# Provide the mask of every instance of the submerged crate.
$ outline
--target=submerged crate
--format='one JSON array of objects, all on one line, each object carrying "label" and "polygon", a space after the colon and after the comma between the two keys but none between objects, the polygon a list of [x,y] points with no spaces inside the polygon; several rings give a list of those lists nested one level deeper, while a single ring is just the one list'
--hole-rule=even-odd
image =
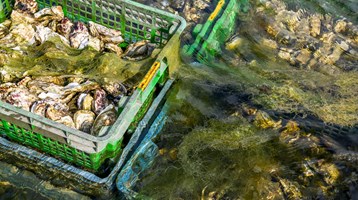
[{"label": "submerged crate", "polygon": [[[125,40],[128,42],[133,42],[145,39],[157,44],[162,48],[157,58],[146,75],[128,100],[117,120],[111,127],[101,131],[107,131],[104,136],[96,137],[63,125],[0,101],[0,133],[15,141],[32,147],[80,166],[90,169],[97,170],[106,159],[113,157],[121,151],[121,144],[123,136],[129,128],[133,129],[138,122],[145,113],[153,97],[153,92],[158,85],[163,85],[167,79],[168,73],[168,66],[176,64],[178,58],[171,59],[170,54],[174,54],[179,52],[172,52],[179,49],[179,37],[186,25],[185,20],[178,16],[131,1],[123,0],[37,0],[40,8],[58,5],[62,6],[65,16],[73,20],[78,20],[86,22],[93,21],[108,27],[121,30]],[[15,3],[9,0],[0,0],[0,21],[9,17],[13,3]]]},{"label": "submerged crate", "polygon": [[215,9],[204,24],[197,24],[193,31],[193,35],[195,40],[192,44],[183,46],[183,54],[189,58],[193,58],[199,61],[199,62],[206,63],[214,61],[216,56],[221,54],[221,46],[233,33],[239,12],[247,12],[249,5],[249,0],[219,0]]}]

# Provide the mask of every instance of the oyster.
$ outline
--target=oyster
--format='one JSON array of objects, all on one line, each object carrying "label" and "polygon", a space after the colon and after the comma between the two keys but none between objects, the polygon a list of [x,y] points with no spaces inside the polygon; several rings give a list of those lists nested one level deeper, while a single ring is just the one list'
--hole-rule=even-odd
[{"label": "oyster", "polygon": [[20,12],[31,14],[34,14],[38,9],[38,5],[36,1],[37,0],[15,0],[14,9],[15,9]]},{"label": "oyster", "polygon": [[35,39],[36,33],[34,29],[31,25],[25,24],[19,24],[12,27],[9,34],[4,37],[0,40],[1,45],[5,46],[6,47],[13,48],[20,45],[25,45],[27,46],[32,45],[36,43],[36,37]]},{"label": "oyster", "polygon": [[63,92],[64,94],[68,94],[76,92],[82,92],[94,90],[100,88],[99,84],[95,82],[86,80],[87,81],[81,84],[80,84],[76,82],[71,83],[67,85],[63,88]]},{"label": "oyster", "polygon": [[64,89],[64,87],[62,86],[57,85],[52,83],[48,83],[44,81],[38,81],[46,84],[44,87],[42,84],[42,88],[45,92],[46,91],[50,93],[59,94],[57,95],[63,96],[65,95],[63,91]]},{"label": "oyster", "polygon": [[45,100],[36,101],[33,103],[30,109],[30,113],[31,112],[41,116],[45,116],[47,107],[48,105],[56,103],[53,101],[48,100],[50,99],[43,99]]},{"label": "oyster", "polygon": [[69,109],[67,105],[61,103],[55,102],[57,103],[51,104],[46,108],[45,116],[50,119],[55,121],[60,119],[68,114]]},{"label": "oyster", "polygon": [[63,87],[54,85],[55,84],[50,84],[47,82],[42,81],[38,80],[31,80],[27,82],[27,87],[31,93],[37,94],[37,95],[44,92],[57,93],[61,91]]},{"label": "oyster", "polygon": [[7,95],[6,99],[5,97],[7,103],[11,104],[17,107],[19,107],[29,112],[31,104],[38,99],[35,95],[31,94],[27,89],[23,88],[15,88]]},{"label": "oyster", "polygon": [[106,92],[102,89],[96,89],[94,95],[94,101],[92,105],[92,111],[97,114],[101,113],[101,111],[105,109],[107,107],[108,103],[106,96]]},{"label": "oyster", "polygon": [[6,98],[8,94],[16,88],[16,84],[12,83],[4,83],[0,85],[0,100],[5,98],[5,96]]},{"label": "oyster", "polygon": [[241,45],[242,47],[243,41],[243,39],[238,35],[236,34],[232,36],[226,43],[226,49],[229,50],[235,50],[239,48]]},{"label": "oyster", "polygon": [[56,100],[61,98],[61,95],[57,94],[58,93],[46,92],[48,93],[44,92],[42,92],[37,96],[41,99],[51,99]]},{"label": "oyster", "polygon": [[41,22],[42,25],[47,26],[48,26],[51,21],[59,21],[63,19],[64,18],[64,14],[61,6],[54,6],[50,8],[45,8],[39,11],[34,14],[35,20]]},{"label": "oyster", "polygon": [[281,127],[281,120],[277,121],[277,122],[272,119],[266,112],[261,111],[257,111],[254,123],[257,126],[264,129],[271,128],[272,128],[276,129]]},{"label": "oyster", "polygon": [[123,54],[123,50],[117,45],[112,43],[106,43],[104,46],[105,49],[115,53],[119,56],[121,56]]},{"label": "oyster", "polygon": [[312,15],[310,19],[310,24],[311,28],[310,33],[313,37],[316,37],[320,35],[321,31],[321,17],[318,15]]},{"label": "oyster", "polygon": [[80,95],[77,100],[77,108],[81,110],[91,110],[92,106],[93,97],[89,94],[84,93],[80,94]]},{"label": "oyster", "polygon": [[79,98],[80,94],[76,94],[67,104],[69,108],[69,112],[74,113],[78,110],[79,110],[77,106],[78,96]]},{"label": "oyster", "polygon": [[284,179],[277,176],[278,180],[279,183],[281,187],[283,192],[288,198],[289,199],[302,199],[303,196],[301,192],[297,186],[297,185],[292,182],[291,183],[288,179]]},{"label": "oyster", "polygon": [[100,129],[104,126],[109,126],[113,124],[116,120],[116,111],[114,106],[113,105],[109,105],[97,116],[91,129],[91,135],[98,136],[103,136],[101,135],[97,135],[100,133]]},{"label": "oyster", "polygon": [[84,82],[86,80],[84,78],[80,77],[69,77],[68,79],[67,77],[67,82],[72,83],[76,83],[80,84]]},{"label": "oyster", "polygon": [[42,93],[40,92],[44,92],[46,91],[42,89],[42,85],[43,86],[47,87],[45,86],[49,84],[46,83],[41,81],[34,80],[32,80],[27,83],[27,87],[31,93],[38,94]]},{"label": "oyster", "polygon": [[78,110],[74,115],[75,128],[81,131],[88,133],[90,133],[91,128],[94,122],[95,116],[96,115],[92,112],[87,110]]},{"label": "oyster", "polygon": [[96,37],[90,36],[89,37],[89,41],[88,46],[93,49],[97,51],[101,51],[102,50],[104,45],[102,41]]},{"label": "oyster", "polygon": [[9,20],[8,20],[4,21],[4,22],[0,24],[0,39],[7,35],[9,33],[9,29],[11,25],[11,21]]},{"label": "oyster", "polygon": [[155,44],[149,43],[149,41],[147,40],[143,40],[129,45],[127,48],[122,58],[129,60],[136,61],[142,60],[150,56],[151,56],[152,53],[156,46]]},{"label": "oyster", "polygon": [[64,116],[62,117],[58,120],[54,120],[57,122],[65,125],[72,128],[75,128],[75,124],[73,120],[70,116]]},{"label": "oyster", "polygon": [[336,33],[342,33],[346,31],[347,29],[347,22],[343,20],[338,20],[335,25],[334,30]]},{"label": "oyster", "polygon": [[29,78],[28,76],[24,78],[16,84],[18,85],[16,86],[25,86],[26,87],[28,82],[32,80],[30,76]]},{"label": "oyster", "polygon": [[72,47],[78,49],[82,49],[88,46],[89,40],[89,33],[87,28],[84,23],[80,22],[76,22],[73,27],[71,33],[69,37],[70,43]]},{"label": "oyster", "polygon": [[75,92],[65,95],[63,95],[59,102],[66,104],[67,104],[75,97],[77,93]]},{"label": "oyster", "polygon": [[124,41],[121,35],[122,35],[120,31],[118,30],[111,29],[99,24],[98,24],[91,21],[89,23],[89,29],[92,36],[97,37],[103,41],[105,43],[109,43],[118,44],[123,42]]},{"label": "oyster", "polygon": [[122,97],[122,96],[127,94],[128,91],[127,90],[126,86],[119,82],[111,82],[104,84],[102,87],[106,92],[114,97]]},{"label": "oyster", "polygon": [[51,29],[47,27],[45,27],[41,25],[37,26],[36,27],[36,40],[41,44],[50,39],[51,38],[55,37],[59,37],[60,39],[65,45],[70,46],[69,42],[66,38],[59,34],[55,32]]},{"label": "oyster", "polygon": [[69,39],[70,34],[72,29],[74,25],[69,19],[65,17],[66,18],[61,19],[57,25],[57,29],[56,27],[57,32],[63,36],[67,39]]},{"label": "oyster", "polygon": [[22,24],[20,23],[29,24],[35,24],[36,22],[32,14],[23,13],[17,10],[13,10],[11,13],[11,17],[10,17],[13,25],[14,24]]},{"label": "oyster", "polygon": [[57,85],[62,86],[65,84],[65,78],[63,78],[59,76],[40,76],[36,77],[33,77],[34,80],[40,81],[48,83],[52,83]]}]

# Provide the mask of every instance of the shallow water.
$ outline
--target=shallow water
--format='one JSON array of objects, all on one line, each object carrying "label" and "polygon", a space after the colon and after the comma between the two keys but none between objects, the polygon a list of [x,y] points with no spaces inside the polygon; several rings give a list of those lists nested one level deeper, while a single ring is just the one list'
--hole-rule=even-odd
[{"label": "shallow water", "polygon": [[[170,108],[168,115],[169,119],[162,132],[156,141],[163,154],[155,159],[155,164],[144,176],[135,189],[139,192],[138,198],[151,197],[155,199],[290,199],[311,198],[353,199],[358,197],[358,144],[357,127],[358,69],[331,74],[326,71],[321,71],[297,68],[278,58],[275,51],[261,45],[260,38],[266,34],[260,22],[255,17],[254,12],[240,15],[237,29],[242,41],[240,48],[233,51],[226,50],[223,43],[223,54],[219,65],[215,62],[204,65],[183,60],[183,64],[175,76],[177,81],[170,93],[168,101]],[[40,190],[47,185],[40,180],[34,180],[34,185],[39,185],[37,190],[21,185],[18,180],[25,179],[22,173],[17,176],[11,176],[3,170],[0,174],[1,193],[5,199],[39,197],[43,198],[60,199],[65,192],[69,197],[78,198],[82,197],[60,188],[56,190]],[[303,8],[312,13],[328,13],[335,17],[345,17],[356,25],[358,9],[354,0],[344,1],[337,0],[323,1],[319,0],[311,1],[303,0],[297,1],[285,0],[289,9],[297,10]],[[267,113],[270,117],[269,121],[277,122],[281,120],[281,127],[263,127],[263,123],[258,122],[257,115],[250,115],[251,109]],[[300,131],[285,135],[283,127],[290,121],[294,121],[299,125]],[[255,5],[252,1],[251,10],[255,9]],[[357,64],[357,58],[353,58],[353,63]]]}]

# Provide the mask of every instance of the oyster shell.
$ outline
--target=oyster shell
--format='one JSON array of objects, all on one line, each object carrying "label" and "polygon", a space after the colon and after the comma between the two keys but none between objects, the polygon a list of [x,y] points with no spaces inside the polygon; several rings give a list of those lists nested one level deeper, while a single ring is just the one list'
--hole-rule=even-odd
[{"label": "oyster shell", "polygon": [[73,120],[70,116],[64,116],[62,117],[58,120],[54,120],[57,122],[65,125],[72,128],[75,128],[75,124]]},{"label": "oyster shell", "polygon": [[102,89],[96,89],[94,95],[94,101],[92,105],[92,111],[97,114],[101,113],[101,111],[105,109],[107,107],[108,103],[108,101],[106,97],[106,92]]},{"label": "oyster shell", "polygon": [[341,33],[346,31],[347,29],[347,22],[343,20],[338,20],[335,25],[334,30],[336,33]]},{"label": "oyster shell", "polygon": [[37,80],[31,80],[27,83],[27,87],[31,93],[37,94],[37,95],[43,92],[44,92],[46,91],[42,88],[45,88],[49,86],[49,84],[45,82]]},{"label": "oyster shell", "polygon": [[74,115],[75,128],[81,131],[88,133],[90,133],[91,128],[94,122],[95,116],[96,115],[92,112],[87,110],[78,110]]},{"label": "oyster shell", "polygon": [[30,109],[30,112],[34,113],[41,116],[45,116],[46,114],[46,110],[48,106],[48,105],[52,104],[56,103],[55,102],[48,99],[44,99],[44,100],[35,101],[32,105]]},{"label": "oyster shell", "polygon": [[102,41],[98,38],[97,37],[89,36],[89,41],[88,46],[97,51],[101,51],[102,50],[104,45]]},{"label": "oyster shell", "polygon": [[20,12],[31,14],[34,14],[38,9],[38,5],[36,1],[37,0],[15,0],[14,9],[15,9]]},{"label": "oyster shell", "polygon": [[51,99],[56,100],[61,98],[61,95],[57,94],[58,93],[46,92],[48,93],[44,92],[42,92],[37,96],[41,99]]},{"label": "oyster shell", "polygon": [[19,107],[29,112],[31,104],[38,99],[35,95],[31,94],[27,89],[23,88],[15,88],[7,95],[6,100],[6,102],[15,106],[15,107]]},{"label": "oyster shell", "polygon": [[36,23],[36,22],[32,14],[23,13],[17,10],[13,10],[11,13],[11,17],[10,18],[12,22],[12,24],[18,24],[22,23],[27,24],[32,24]]},{"label": "oyster shell", "polygon": [[10,33],[4,37],[0,40],[1,45],[9,48],[13,48],[17,46],[24,45],[28,46],[32,45],[36,43],[36,37],[35,39],[36,33],[34,29],[31,25],[27,24],[17,24],[11,28]]},{"label": "oyster shell", "polygon": [[34,16],[35,20],[41,22],[42,25],[47,26],[48,26],[51,21],[59,21],[63,19],[64,18],[64,14],[61,6],[54,6],[50,8],[46,8],[42,9],[34,14]]},{"label": "oyster shell", "polygon": [[0,100],[6,98],[8,94],[16,88],[16,84],[14,83],[4,83],[0,85]]},{"label": "oyster shell", "polygon": [[88,46],[89,40],[89,33],[87,27],[81,22],[76,22],[73,27],[71,33],[69,37],[70,43],[72,47],[78,49],[82,49]]},{"label": "oyster shell", "polygon": [[142,60],[150,56],[151,56],[152,53],[156,46],[155,44],[149,43],[149,41],[147,40],[143,40],[129,45],[127,48],[122,57],[123,58],[128,60],[137,61]]},{"label": "oyster shell", "polygon": [[80,84],[84,82],[86,80],[84,78],[80,77],[69,77],[68,79],[67,77],[67,82],[72,83],[76,83]]},{"label": "oyster shell", "polygon": [[93,98],[91,95],[86,93],[82,93],[82,95],[81,93],[77,100],[77,108],[81,110],[91,110],[92,106]]},{"label": "oyster shell", "polygon": [[44,43],[44,42],[49,40],[54,37],[59,37],[60,39],[65,45],[70,46],[70,44],[68,40],[63,36],[55,32],[51,29],[47,27],[45,27],[41,25],[37,26],[36,27],[36,39],[40,44]]},{"label": "oyster shell", "polygon": [[229,40],[226,43],[226,49],[229,50],[235,50],[239,48],[241,45],[242,47],[243,41],[243,40],[238,34],[234,34],[236,35],[231,36]]},{"label": "oyster shell", "polygon": [[71,83],[67,85],[63,88],[63,93],[66,94],[77,92],[82,92],[94,90],[100,88],[99,84],[95,82],[86,80],[88,81],[81,84],[80,84],[76,82]]},{"label": "oyster shell", "polygon": [[124,40],[121,35],[122,35],[120,31],[118,30],[111,29],[104,26],[91,21],[89,23],[89,27],[90,33],[92,36],[97,37],[103,41],[105,43],[109,43],[118,44],[124,41]]},{"label": "oyster shell", "polygon": [[310,18],[310,24],[311,28],[310,33],[313,37],[316,37],[320,35],[321,31],[321,18],[323,18],[318,15],[312,15]]},{"label": "oyster shell", "polygon": [[64,86],[65,82],[65,78],[58,76],[39,76],[37,77],[33,77],[34,80],[40,81],[48,83],[52,83],[60,86]]},{"label": "oyster shell", "polygon": [[69,39],[69,37],[71,33],[71,31],[74,25],[69,19],[65,17],[66,18],[61,19],[57,25],[57,29],[56,27],[57,32],[66,38]]},{"label": "oyster shell", "polygon": [[64,104],[56,102],[56,103],[48,105],[48,107],[46,109],[45,116],[50,119],[56,121],[56,120],[60,120],[63,117],[69,114],[68,112],[69,110],[68,106]]},{"label": "oyster shell", "polygon": [[105,49],[115,53],[119,56],[121,56],[123,54],[123,50],[117,45],[112,43],[106,43],[104,46]]},{"label": "oyster shell", "polygon": [[259,127],[264,129],[271,128],[277,129],[281,127],[281,120],[277,121],[274,121],[266,112],[262,111],[257,111],[256,114],[254,124]]},{"label": "oyster shell", "polygon": [[28,82],[32,80],[30,76],[29,78],[28,76],[24,78],[15,85],[19,86],[23,86],[26,87]]},{"label": "oyster shell", "polygon": [[8,20],[4,21],[4,22],[0,24],[0,39],[4,37],[9,33],[9,29],[11,25],[11,21],[9,20]]},{"label": "oyster shell", "polygon": [[122,96],[127,94],[128,91],[127,90],[126,86],[119,82],[110,82],[103,85],[102,86],[102,87],[106,92],[114,97],[122,97]]},{"label": "oyster shell", "polygon": [[103,135],[98,135],[100,131],[100,129],[104,126],[109,126],[115,123],[116,119],[116,111],[114,106],[113,105],[109,105],[97,116],[91,129],[91,135],[97,136],[101,136]]}]

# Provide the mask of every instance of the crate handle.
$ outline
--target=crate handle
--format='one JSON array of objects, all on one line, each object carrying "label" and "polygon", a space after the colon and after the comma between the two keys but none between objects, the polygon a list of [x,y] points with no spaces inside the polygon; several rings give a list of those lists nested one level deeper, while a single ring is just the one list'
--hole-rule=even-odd
[{"label": "crate handle", "polygon": [[143,80],[141,82],[138,87],[139,88],[143,91],[145,90],[149,83],[160,67],[161,63],[157,61],[155,62],[154,63],[151,68],[145,76]]},{"label": "crate handle", "polygon": [[221,10],[221,9],[225,3],[225,0],[220,0],[217,6],[212,14],[210,15],[209,19],[210,21],[214,20],[214,18],[218,15]]}]

